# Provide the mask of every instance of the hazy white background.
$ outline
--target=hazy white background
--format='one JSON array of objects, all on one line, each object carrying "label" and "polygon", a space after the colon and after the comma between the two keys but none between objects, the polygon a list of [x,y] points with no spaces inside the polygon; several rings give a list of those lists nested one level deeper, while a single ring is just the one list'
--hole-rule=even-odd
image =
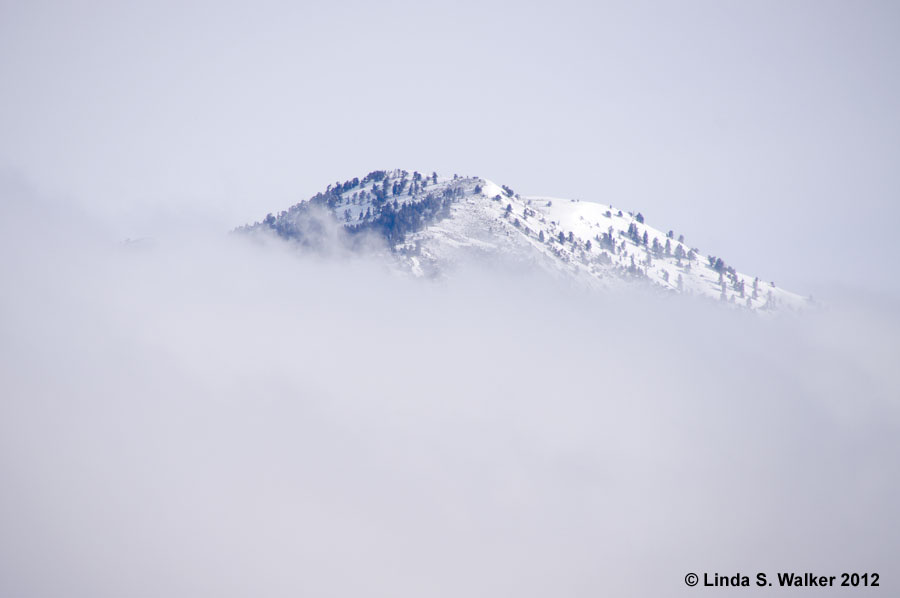
[{"label": "hazy white background", "polygon": [[900,183],[900,6],[892,1],[630,2],[283,2],[0,2],[0,165],[41,191],[53,193],[102,216],[122,236],[159,235],[187,219],[226,229],[288,206],[333,183],[382,167],[476,174],[508,184],[523,193],[574,196],[643,211],[660,229],[676,229],[704,252],[723,256],[737,267],[805,294],[831,283],[872,285],[897,291],[900,284],[888,266],[900,257],[895,237]]},{"label": "hazy white background", "polygon": [[[692,596],[681,580],[687,572],[882,572],[882,593],[893,593],[900,534],[898,316],[894,270],[898,148],[896,4],[797,3],[622,5],[566,4],[516,8],[494,4],[124,4],[28,2],[0,4],[0,596]],[[302,256],[280,244],[254,244],[221,232],[307,197],[330,182],[393,166],[484,175],[524,192],[577,196],[643,210],[654,224],[681,232],[702,249],[802,293],[824,289],[829,309],[769,320],[688,299],[587,295],[542,279],[475,264],[444,284],[421,284],[390,274],[377,262]],[[122,245],[123,237],[154,239]]]},{"label": "hazy white background", "polygon": [[[766,319],[688,298],[583,294],[551,280],[471,266],[450,282],[426,284],[388,274],[378,262],[303,257],[291,248],[199,233],[186,239],[118,246],[83,234],[88,225],[76,215],[34,211],[30,201],[11,219],[0,221],[0,382],[0,594],[11,596],[559,596],[694,596],[682,581],[687,572],[881,572],[883,592],[893,592],[900,533],[898,462],[900,320],[893,305],[871,300],[850,302],[799,317]],[[22,231],[22,220],[41,219],[41,228]]]}]

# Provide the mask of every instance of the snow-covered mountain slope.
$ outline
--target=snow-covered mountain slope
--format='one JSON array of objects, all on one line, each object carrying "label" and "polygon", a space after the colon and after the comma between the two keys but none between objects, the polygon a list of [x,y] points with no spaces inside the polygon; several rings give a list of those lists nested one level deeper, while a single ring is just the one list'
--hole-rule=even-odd
[{"label": "snow-covered mountain slope", "polygon": [[372,250],[372,244],[363,241],[374,236],[384,240],[387,252],[405,269],[417,276],[444,276],[466,257],[503,258],[524,262],[596,287],[609,288],[642,281],[669,292],[694,294],[756,310],[799,309],[809,305],[810,300],[738,271],[716,256],[703,255],[681,236],[649,226],[640,213],[627,212],[608,205],[584,201],[520,195],[509,188],[478,177],[443,177],[397,170],[370,172],[367,176],[329,185],[326,191],[239,231],[272,231],[280,236],[313,248],[335,241],[361,251]]}]

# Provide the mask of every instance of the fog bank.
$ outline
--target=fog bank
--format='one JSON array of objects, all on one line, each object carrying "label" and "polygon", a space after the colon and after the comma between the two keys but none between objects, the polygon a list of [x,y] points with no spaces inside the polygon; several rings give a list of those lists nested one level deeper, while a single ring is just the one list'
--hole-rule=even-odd
[{"label": "fog bank", "polygon": [[896,301],[852,298],[797,317],[763,318],[702,302],[634,293],[599,295],[561,287],[540,277],[471,265],[444,283],[410,280],[366,259],[306,257],[286,245],[204,233],[121,244],[73,214],[62,215],[32,200],[4,202],[0,267],[0,595],[9,596],[311,595],[316,596],[676,596],[704,590],[684,587],[685,573],[880,571],[886,592],[900,547],[898,459],[900,321]]}]

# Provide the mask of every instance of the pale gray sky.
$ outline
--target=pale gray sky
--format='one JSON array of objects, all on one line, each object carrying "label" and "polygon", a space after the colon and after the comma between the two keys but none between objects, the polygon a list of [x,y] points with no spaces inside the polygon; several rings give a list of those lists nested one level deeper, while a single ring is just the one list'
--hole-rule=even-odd
[{"label": "pale gray sky", "polygon": [[884,264],[900,257],[893,235],[898,223],[900,179],[900,5],[894,2],[555,2],[551,3],[467,2],[8,2],[0,2],[0,169],[38,192],[83,206],[122,236],[161,235],[173,228],[200,225],[224,230],[306,198],[330,182],[384,167],[482,175],[526,193],[571,196],[641,210],[655,226],[681,232],[704,252],[720,254],[737,267],[805,294],[833,281],[900,289]]}]

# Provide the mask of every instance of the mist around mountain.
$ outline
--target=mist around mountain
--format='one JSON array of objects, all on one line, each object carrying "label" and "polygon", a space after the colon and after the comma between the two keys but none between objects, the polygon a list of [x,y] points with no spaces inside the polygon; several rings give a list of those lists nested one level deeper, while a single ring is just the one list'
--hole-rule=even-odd
[{"label": "mist around mountain", "polygon": [[[193,231],[124,243],[85,214],[5,189],[0,228],[0,481],[0,596],[525,596],[694,596],[682,580],[688,571],[880,571],[887,590],[900,535],[898,478],[900,313],[893,298],[868,294],[832,295],[822,310],[775,310],[770,318],[669,292],[653,293],[630,279],[606,293],[518,257],[517,227],[501,214],[512,201],[467,195],[499,219],[482,237],[515,239],[509,262],[497,257],[504,244],[454,253],[453,271],[428,284],[396,267],[417,258],[425,270],[427,239],[420,255],[402,255],[375,229],[370,236],[326,229],[366,244],[311,251],[271,234],[211,234],[203,222]],[[539,206],[519,226],[543,226],[578,231]],[[459,202],[436,224],[447,248],[459,237],[449,227]],[[567,242],[544,247],[570,257],[587,250]],[[717,596],[745,595],[746,590],[717,587]],[[430,230],[425,227],[406,235],[403,248]]]}]

